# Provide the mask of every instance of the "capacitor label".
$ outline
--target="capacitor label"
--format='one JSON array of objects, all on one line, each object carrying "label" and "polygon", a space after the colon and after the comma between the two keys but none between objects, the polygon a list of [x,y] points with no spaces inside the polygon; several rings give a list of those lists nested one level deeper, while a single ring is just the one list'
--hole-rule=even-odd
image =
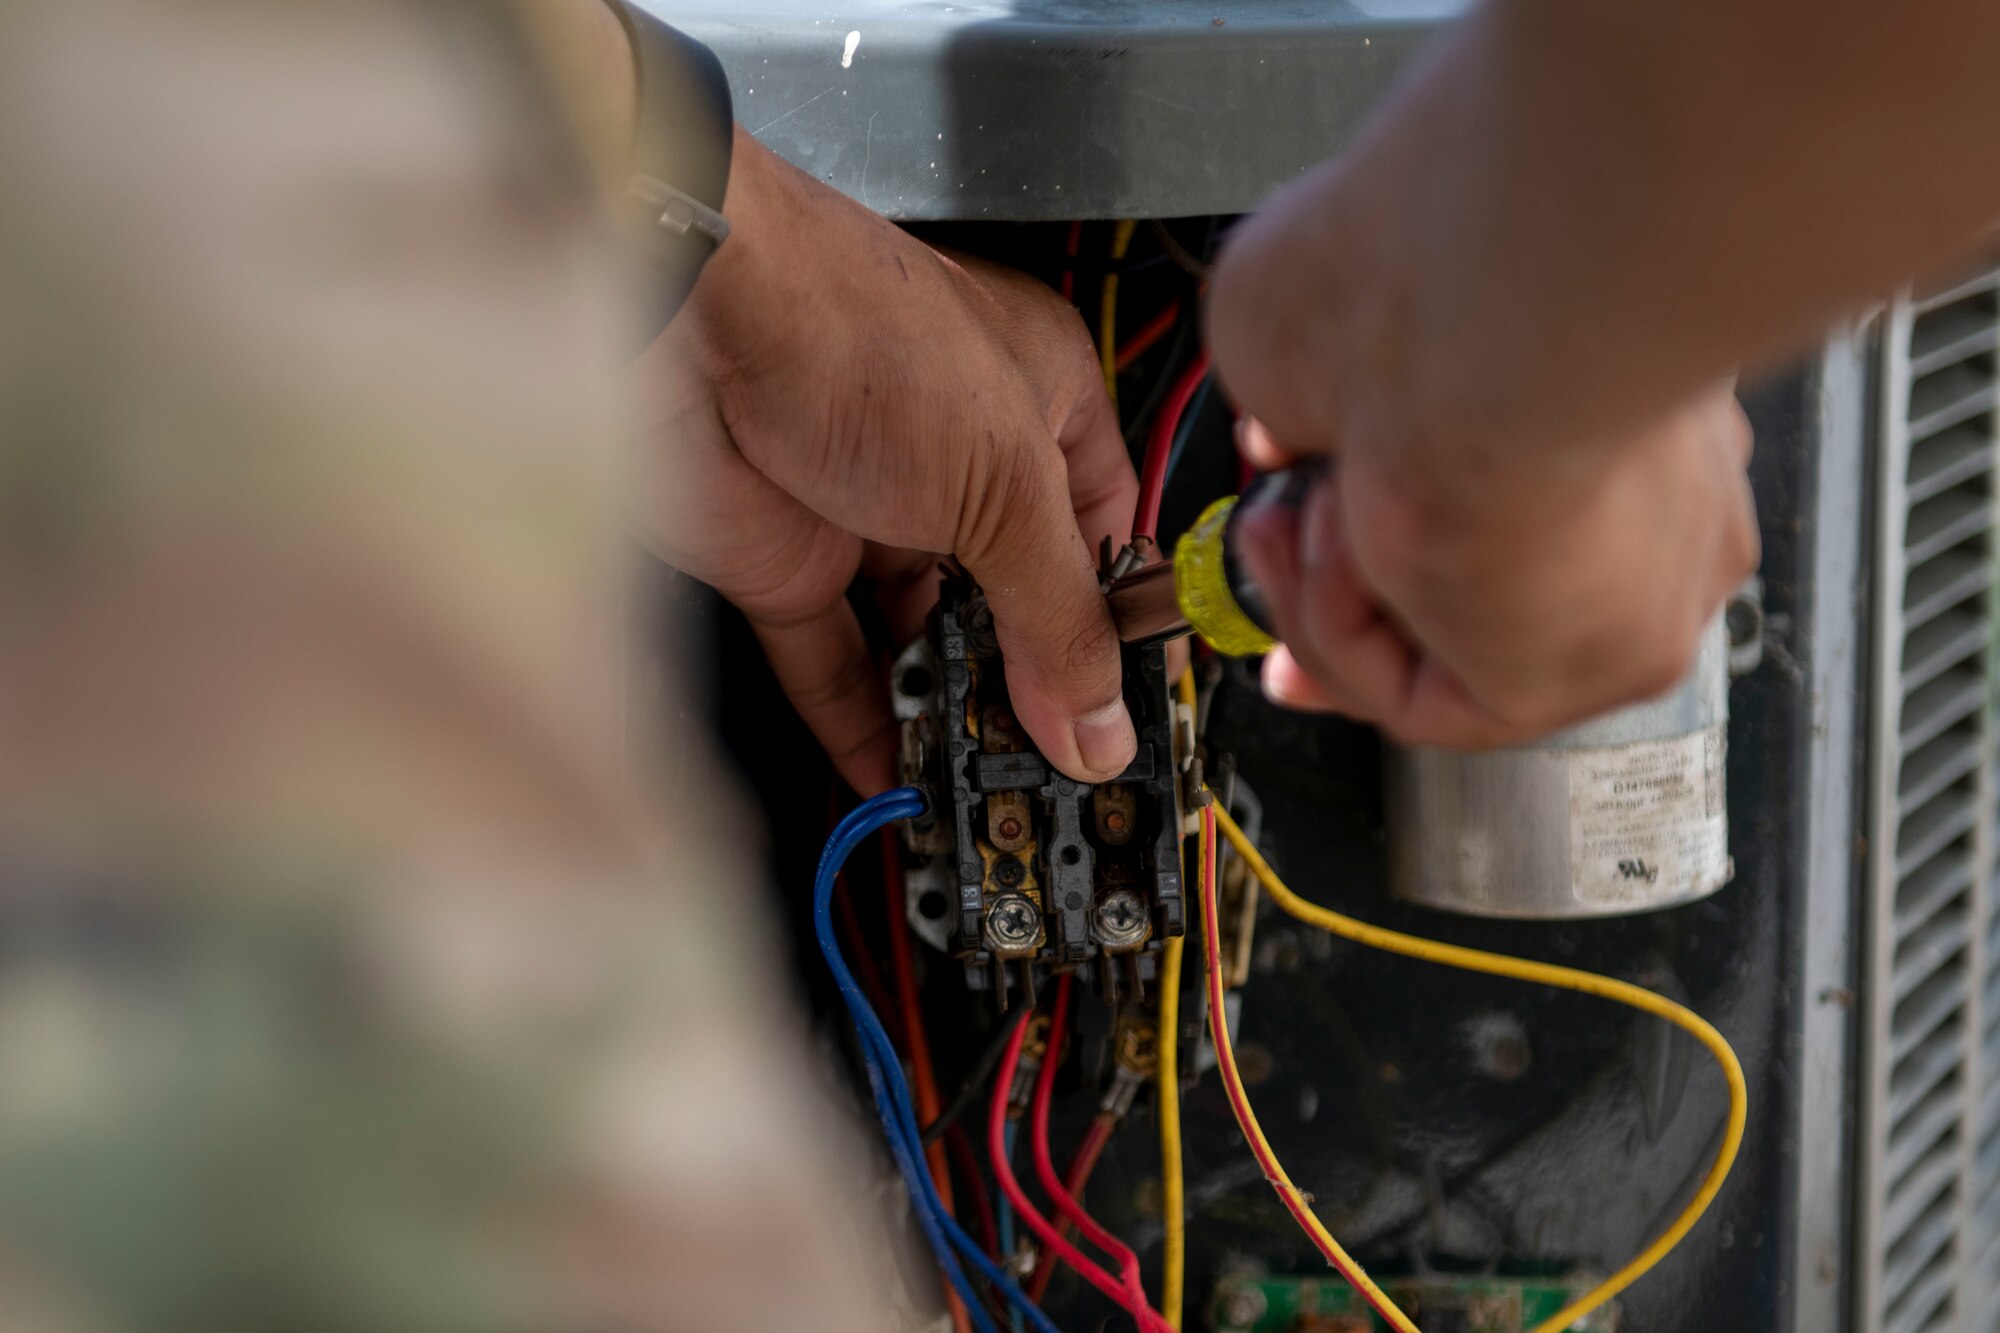
[{"label": "capacitor label", "polygon": [[1731,878],[1728,850],[1725,776],[1726,726],[1719,724],[1680,737],[1567,752],[1570,774],[1570,842],[1572,881],[1579,901],[1606,908],[1640,908],[1650,903],[1676,901],[1711,891]]}]

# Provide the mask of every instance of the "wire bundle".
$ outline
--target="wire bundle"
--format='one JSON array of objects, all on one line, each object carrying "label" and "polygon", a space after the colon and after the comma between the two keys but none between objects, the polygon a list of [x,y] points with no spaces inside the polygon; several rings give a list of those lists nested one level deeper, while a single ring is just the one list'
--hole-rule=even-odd
[{"label": "wire bundle", "polygon": [[832,902],[835,881],[843,864],[862,841],[898,820],[921,816],[928,807],[922,792],[908,787],[885,792],[862,803],[836,826],[820,859],[814,886],[813,910],[816,939],[854,1020],[872,1096],[893,1157],[909,1191],[917,1220],[952,1291],[958,1296],[978,1333],[998,1332],[960,1262],[961,1257],[980,1272],[1038,1333],[1059,1333],[1054,1324],[960,1226],[943,1205],[924,1159],[924,1150],[908,1088],[896,1052],[843,955],[833,929]]},{"label": "wire bundle", "polygon": [[[1060,1039],[1066,1031],[1073,979],[1065,974],[1058,983],[1051,1016],[1050,1055],[1039,1068],[1032,1109],[1032,1156],[1039,1182],[1059,1213],[1076,1227],[1088,1242],[1117,1261],[1121,1286],[1133,1303],[1126,1306],[1143,1327],[1164,1328],[1164,1320],[1150,1308],[1143,1286],[1138,1259],[1132,1250],[1089,1215],[1075,1199],[1076,1187],[1058,1178],[1049,1149],[1048,1122]],[[1093,1152],[1089,1137],[1079,1155],[1079,1164],[1093,1161],[1111,1132],[1108,1120],[1092,1131],[1097,1145]],[[1088,1174],[1087,1169],[1076,1174],[1079,1180]]]},{"label": "wire bundle", "polygon": [[[1673,1023],[1694,1036],[1717,1060],[1729,1089],[1729,1111],[1722,1145],[1698,1192],[1674,1222],[1638,1257],[1532,1332],[1561,1333],[1636,1282],[1679,1244],[1713,1202],[1732,1167],[1747,1125],[1747,1087],[1735,1053],[1711,1025],[1687,1009],[1644,989],[1612,978],[1431,941],[1369,925],[1302,900],[1283,883],[1227,813],[1211,800],[1200,817],[1199,890],[1210,1032],[1230,1106],[1254,1155],[1287,1209],[1329,1262],[1397,1333],[1420,1333],[1416,1326],[1332,1237],[1286,1172],[1258,1123],[1240,1075],[1227,1029],[1217,924],[1216,866],[1221,835],[1226,837],[1279,907],[1300,920],[1353,942],[1446,966],[1558,987],[1613,1000]],[[1040,1333],[1056,1333],[1055,1326],[1009,1276],[968,1236],[946,1208],[924,1160],[924,1142],[897,1054],[835,939],[832,896],[841,867],[858,843],[895,821],[924,813],[925,797],[906,787],[866,801],[836,826],[821,860],[813,891],[816,939],[855,1021],[873,1099],[920,1226],[969,1322],[982,1333],[998,1333],[963,1265],[968,1263],[1006,1299],[1016,1320]],[[1019,1019],[1009,1025],[990,1104],[987,1142],[996,1179],[1011,1211],[1059,1258],[1133,1317],[1143,1333],[1162,1333],[1179,1327],[1185,1246],[1174,1057],[1166,1054],[1161,1072],[1162,1149],[1168,1192],[1167,1307],[1165,1315],[1149,1306],[1134,1253],[1086,1213],[1055,1169],[1048,1150],[1048,1117],[1074,980],[1066,974],[1058,982],[1051,1018],[1050,1047],[1035,1078],[1031,1123],[1036,1175],[1058,1213],[1117,1264],[1117,1277],[1079,1251],[1029,1200],[1012,1170],[1009,1100],[1029,1024]],[[1160,1035],[1163,1054],[1177,1037],[1177,987],[1169,985]],[[1086,1138],[1077,1166],[1095,1160],[1092,1141]]]},{"label": "wire bundle", "polygon": [[[1040,1178],[1055,1205],[1096,1243],[1100,1235],[1110,1242],[1102,1247],[1120,1261],[1121,1275],[1115,1278],[1061,1234],[1027,1196],[1014,1173],[1008,1152],[1008,1100],[1026,1034],[1026,1024],[1015,1029],[999,1070],[989,1108],[988,1145],[996,1178],[1019,1218],[1042,1242],[1046,1252],[1060,1259],[1137,1321],[1143,1333],[1164,1333],[1171,1326],[1149,1306],[1138,1275],[1136,1257],[1126,1262],[1131,1252],[1084,1213],[1054,1177],[1052,1164]],[[1058,1063],[1060,1034],[1052,1022],[1049,1047],[1037,1076],[1037,1097],[1044,1125],[1038,1174],[1046,1161],[1046,1103],[1042,1083],[1052,1084],[1054,1066]],[[1058,989],[1058,1005],[1066,1004],[1066,975]]]}]

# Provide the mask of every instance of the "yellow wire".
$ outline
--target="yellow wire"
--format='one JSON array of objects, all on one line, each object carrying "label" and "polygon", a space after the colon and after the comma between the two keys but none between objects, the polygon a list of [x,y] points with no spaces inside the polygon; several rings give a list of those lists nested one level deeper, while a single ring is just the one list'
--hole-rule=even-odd
[{"label": "yellow wire", "polygon": [[[1159,981],[1160,996],[1157,1021],[1156,1087],[1163,1180],[1163,1213],[1165,1229],[1161,1313],[1172,1329],[1181,1330],[1183,1320],[1186,1255],[1184,1177],[1178,1061],[1179,1007],[1185,937],[1167,939],[1163,949]],[[1177,682],[1177,695],[1192,717],[1197,703],[1192,670],[1184,670]],[[1183,884],[1188,883],[1183,866]]]},{"label": "yellow wire", "polygon": [[[1238,1077],[1234,1074],[1235,1060],[1226,1022],[1216,1022],[1217,1014],[1211,1013],[1222,1076],[1231,1095],[1232,1109],[1238,1111],[1238,1126],[1267,1172],[1267,1182],[1287,1200],[1287,1209],[1306,1229],[1329,1262],[1398,1333],[1421,1332],[1330,1233],[1311,1208],[1309,1197],[1292,1181],[1266,1137]],[[1210,834],[1205,821],[1200,835],[1202,888],[1198,891],[1205,934],[1219,929],[1210,914],[1206,881],[1209,860],[1216,852],[1209,846]],[[1219,983],[1219,977],[1209,976],[1211,995]]]},{"label": "yellow wire", "polygon": [[1098,345],[1104,380],[1115,413],[1117,407],[1116,318],[1119,278],[1114,265],[1125,258],[1138,224],[1133,220],[1121,220],[1115,226],[1111,246],[1110,255],[1114,268],[1103,279],[1100,311]]},{"label": "yellow wire", "polygon": [[1184,938],[1168,939],[1163,950],[1159,982],[1160,989],[1157,1074],[1158,1113],[1163,1176],[1163,1207],[1165,1232],[1161,1313],[1172,1329],[1181,1330],[1185,1283],[1185,1204],[1177,1059],[1179,1003]]},{"label": "yellow wire", "polygon": [[[1720,1067],[1728,1087],[1729,1111],[1723,1143],[1697,1194],[1668,1228],[1633,1261],[1536,1328],[1531,1333],[1561,1333],[1620,1294],[1665,1258],[1695,1225],[1715,1199],[1732,1168],[1744,1137],[1748,1112],[1748,1091],[1740,1062],[1730,1045],[1712,1025],[1685,1007],[1635,985],[1570,968],[1534,962],[1424,939],[1367,924],[1301,899],[1286,886],[1217,801],[1214,814],[1223,833],[1279,906],[1293,917],[1342,938],[1377,949],[1441,965],[1579,992],[1627,1005],[1679,1026],[1704,1046]],[[1318,1238],[1333,1243],[1314,1218]],[[1405,1333],[1414,1333],[1406,1318],[1398,1327]]]}]

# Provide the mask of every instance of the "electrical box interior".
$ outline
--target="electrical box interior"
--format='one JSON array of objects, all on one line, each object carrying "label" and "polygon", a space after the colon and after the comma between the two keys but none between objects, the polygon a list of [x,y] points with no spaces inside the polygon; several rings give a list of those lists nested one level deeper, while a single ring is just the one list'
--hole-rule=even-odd
[{"label": "electrical box interior", "polygon": [[[1052,1224],[1063,1224],[1035,1162],[1040,1153],[1091,1220],[1128,1249],[1155,1309],[1177,1273],[1179,1327],[1229,1333],[1380,1333],[1398,1326],[1337,1272],[1298,1215],[1309,1211],[1421,1333],[1535,1333],[1638,1256],[1705,1190],[1732,1123],[1732,1091],[1691,1031],[1590,993],[1444,964],[1329,930],[1275,898],[1244,846],[1309,907],[1437,945],[1536,960],[1641,988],[1709,1022],[1739,1050],[1751,1117],[1736,1170],[1663,1262],[1568,1324],[1580,1333],[1827,1333],[1806,1241],[1823,1212],[1800,1204],[1841,1177],[1798,1170],[1799,1142],[1824,1143],[1839,1097],[1803,1092],[1801,1062],[1825,1089],[1836,1043],[1802,1044],[1808,1008],[1846,979],[1806,948],[1842,879],[1806,870],[1844,837],[1795,808],[1855,758],[1827,719],[1830,698],[1856,710],[1852,646],[1829,658],[1805,630],[1837,589],[1855,587],[1855,542],[1821,522],[1827,369],[1816,364],[1768,377],[1743,393],[1760,442],[1752,469],[1766,545],[1762,585],[1731,606],[1702,684],[1638,730],[1602,741],[1575,782],[1614,791],[1622,772],[1596,754],[1635,740],[1674,747],[1643,776],[1687,799],[1705,860],[1675,898],[1473,915],[1462,894],[1411,892],[1440,860],[1394,790],[1397,758],[1368,727],[1276,709],[1261,696],[1254,662],[1156,644],[1125,649],[1124,682],[1140,750],[1116,783],[1080,784],[1049,766],[1014,717],[999,640],[977,583],[948,564],[930,621],[914,640],[877,625],[882,678],[903,735],[903,777],[928,803],[845,867],[845,948],[875,971],[934,1176],[970,1240],[1065,1333],[1149,1326],[1055,1255],[999,1188],[1004,1163]],[[1204,273],[1240,212],[1344,138],[1431,21],[1260,0],[1222,17],[1176,3],[1132,5],[1122,28],[1089,5],[1051,4],[899,18],[908,29],[856,24],[876,78],[830,96],[804,9],[748,40],[737,8],[696,32],[761,62],[755,105],[773,104],[772,146],[935,244],[1024,270],[1071,298],[1104,357],[1135,471],[1156,446],[1165,450],[1155,558],[1212,502],[1243,487],[1227,387],[1197,371]],[[788,711],[741,626],[719,611],[714,703],[727,742],[775,830],[772,879],[807,884],[818,849],[799,813],[852,806]],[[870,1088],[840,998],[803,942],[798,970],[831,1044],[848,1055],[856,1119],[870,1124]],[[1651,853],[1612,857],[1600,878],[1622,894],[1665,879]],[[1148,93],[1182,103],[1140,122],[1100,115],[1090,137],[1073,133],[1080,109],[1141,105]],[[1286,1195],[1238,1118],[1242,1100],[1296,1191]],[[909,1309],[939,1309],[935,1274],[912,1274]],[[1212,819],[1213,913],[1204,913],[1202,829]],[[996,1327],[1019,1312],[973,1271]],[[1084,1248],[1115,1279],[1116,1254]],[[1218,161],[1198,178],[1174,163]]]}]

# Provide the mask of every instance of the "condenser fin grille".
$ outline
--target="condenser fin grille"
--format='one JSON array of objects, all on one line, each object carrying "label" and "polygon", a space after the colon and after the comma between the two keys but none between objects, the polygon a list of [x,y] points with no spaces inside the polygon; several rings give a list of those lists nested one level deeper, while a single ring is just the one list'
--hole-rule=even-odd
[{"label": "condenser fin grille", "polygon": [[1863,1108],[1859,1170],[1857,1326],[1861,1333],[2000,1333],[2000,913],[1994,913],[1996,836],[1995,587],[1996,474],[2000,474],[2000,270],[1988,269],[1898,301],[1884,322],[1873,625],[1868,945],[1863,955]]}]

